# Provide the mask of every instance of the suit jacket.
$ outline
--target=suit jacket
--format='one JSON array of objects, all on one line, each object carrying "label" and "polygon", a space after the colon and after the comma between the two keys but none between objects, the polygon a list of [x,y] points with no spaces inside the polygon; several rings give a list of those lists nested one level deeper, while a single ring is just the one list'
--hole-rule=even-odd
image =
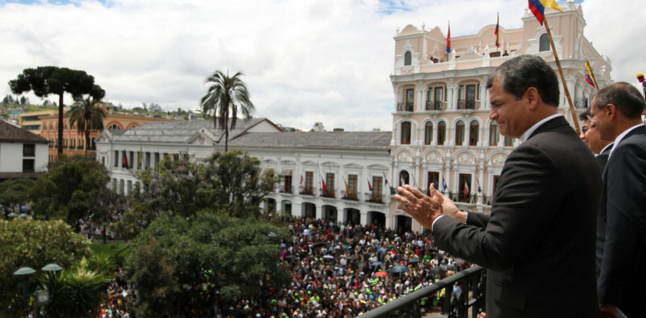
[{"label": "suit jacket", "polygon": [[604,170],[608,160],[609,154],[612,149],[614,145],[612,142],[604,151],[596,156],[595,159],[599,167],[602,174]]},{"label": "suit jacket", "polygon": [[600,172],[591,152],[563,117],[557,117],[543,124],[524,142],[511,153],[505,163],[493,197],[491,214],[469,213],[466,225],[448,217],[439,218],[433,227],[433,234],[439,247],[453,254],[487,268],[487,296],[486,311],[488,317],[596,317],[598,313],[595,272],[595,237],[598,200],[589,200],[599,196],[601,185]]},{"label": "suit jacket", "polygon": [[646,313],[642,307],[640,311],[638,307],[646,298],[646,253],[646,127],[642,126],[630,131],[615,147],[604,171],[602,191],[600,202],[597,237],[597,262],[599,273],[598,289],[600,301],[618,306],[628,317],[643,317]]}]

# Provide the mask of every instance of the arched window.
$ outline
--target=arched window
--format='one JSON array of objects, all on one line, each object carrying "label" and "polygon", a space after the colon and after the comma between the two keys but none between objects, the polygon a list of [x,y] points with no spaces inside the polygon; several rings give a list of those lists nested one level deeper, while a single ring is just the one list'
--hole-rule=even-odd
[{"label": "arched window", "polygon": [[400,174],[400,176],[399,185],[402,186],[406,184],[409,184],[410,176],[409,178],[409,173],[406,171],[402,171]]},{"label": "arched window", "polygon": [[495,120],[490,123],[490,127],[489,144],[491,146],[495,146],[498,144],[500,136],[497,123]]},{"label": "arched window", "polygon": [[473,120],[470,124],[469,141],[469,145],[472,146],[476,146],[479,138],[479,125],[477,121]]},{"label": "arched window", "polygon": [[539,41],[539,51],[541,52],[546,51],[550,51],[550,42],[549,38],[547,34],[542,34]]},{"label": "arched window", "polygon": [[425,145],[429,145],[432,143],[433,137],[433,123],[429,121],[430,122],[426,122],[425,127],[425,133],[424,135]]},{"label": "arched window", "polygon": [[439,122],[437,130],[438,140],[438,145],[444,145],[446,138],[446,124],[444,121],[440,121],[442,122]]},{"label": "arched window", "polygon": [[404,65],[407,66],[411,65],[412,61],[412,55],[410,51],[406,51],[404,55]]},{"label": "arched window", "polygon": [[455,140],[455,145],[461,146],[462,144],[463,146],[464,134],[465,126],[463,120],[462,122],[461,120],[456,123]]},{"label": "arched window", "polygon": [[403,122],[401,125],[401,144],[410,144],[411,142],[411,123],[409,122]]}]

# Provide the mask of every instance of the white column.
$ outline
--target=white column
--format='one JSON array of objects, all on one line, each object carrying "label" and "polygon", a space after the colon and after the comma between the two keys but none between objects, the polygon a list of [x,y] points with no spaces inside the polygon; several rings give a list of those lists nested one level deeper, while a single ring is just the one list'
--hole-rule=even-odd
[{"label": "white column", "polygon": [[485,81],[481,81],[480,84],[480,94],[481,108],[479,109],[490,109],[489,100],[487,94],[486,83]]},{"label": "white column", "polygon": [[418,87],[417,89],[419,97],[418,100],[418,105],[417,109],[420,111],[425,111],[426,109],[426,101],[427,97],[428,87]]},{"label": "white column", "polygon": [[367,212],[360,212],[360,223],[365,226],[367,225],[367,222],[368,216]]}]

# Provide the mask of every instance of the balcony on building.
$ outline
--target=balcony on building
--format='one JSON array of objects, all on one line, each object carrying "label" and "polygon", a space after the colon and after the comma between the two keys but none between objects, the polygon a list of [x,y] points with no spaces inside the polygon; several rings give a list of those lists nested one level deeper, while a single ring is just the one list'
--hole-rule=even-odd
[{"label": "balcony on building", "polygon": [[342,199],[344,200],[348,200],[357,201],[359,200],[358,195],[359,194],[351,192],[349,193],[345,191],[342,191]]}]

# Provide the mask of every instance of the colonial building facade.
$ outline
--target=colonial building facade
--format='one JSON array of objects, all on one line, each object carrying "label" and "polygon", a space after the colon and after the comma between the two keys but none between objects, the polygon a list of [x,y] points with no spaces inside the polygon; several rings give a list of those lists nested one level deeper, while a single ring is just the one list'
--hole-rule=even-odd
[{"label": "colonial building facade", "polygon": [[[447,39],[437,27],[429,31],[408,25],[395,36],[394,71],[390,78],[394,89],[393,120],[392,132],[346,132],[342,131],[284,132],[269,120],[262,118],[240,120],[230,135],[229,148],[242,150],[261,160],[263,169],[272,169],[282,177],[282,182],[268,198],[264,206],[267,212],[280,211],[296,216],[366,224],[382,224],[389,227],[422,230],[421,226],[398,210],[392,197],[395,186],[410,183],[427,192],[431,183],[454,200],[462,210],[490,213],[492,197],[505,160],[519,141],[500,136],[496,122],[489,119],[490,108],[486,86],[486,78],[496,67],[515,56],[529,54],[541,56],[556,70],[555,59],[544,27],[540,25],[528,11],[522,18],[523,27],[516,29],[499,28],[501,47],[495,47],[495,25],[486,26],[476,34],[451,38],[451,53],[445,54]],[[209,121],[150,123],[125,130],[106,130],[97,139],[97,157],[112,173],[111,187],[119,193],[128,194],[137,181],[131,171],[155,167],[163,157],[185,153],[202,160],[215,151],[224,151],[223,133]],[[596,90],[586,82],[584,63],[589,60],[600,87],[610,83],[610,61],[599,54],[583,34],[585,23],[580,7],[569,1],[562,6],[563,12],[546,11],[568,88],[577,114],[585,110]],[[561,86],[560,112],[573,124],[572,114]]]},{"label": "colonial building facade", "polygon": [[[282,178],[274,193],[270,194],[264,204],[265,212],[283,212],[299,217],[309,217],[342,222],[350,221],[354,223],[411,226],[410,218],[390,217],[390,190],[388,181],[391,175],[390,150],[391,132],[283,132],[281,128],[265,118],[255,118],[247,120],[238,120],[235,130],[230,132],[229,149],[240,149],[261,160],[263,169],[271,169]],[[155,169],[163,158],[174,158],[182,154],[188,154],[198,162],[204,160],[215,151],[225,151],[222,130],[216,129],[211,121],[149,123],[126,130],[106,130],[97,137],[97,160],[101,161],[111,173],[112,179],[110,187],[118,193],[129,194],[137,180],[132,172],[149,168]]]},{"label": "colonial building facade", "polygon": [[[77,130],[75,123],[69,123],[70,112],[66,111],[63,118],[63,153],[69,156],[77,154],[84,155],[86,150],[85,139],[85,135]],[[49,162],[53,163],[56,159],[58,155],[58,115],[56,114],[37,116],[40,120],[40,135],[49,141]],[[144,123],[162,121],[167,121],[170,119],[166,119],[129,115],[123,115],[108,113],[103,121],[103,127],[114,130],[124,130],[138,126]],[[95,140],[100,131],[94,129],[90,134],[90,146],[87,150],[88,155],[94,156],[96,148]]]},{"label": "colonial building facade", "polygon": [[[515,56],[526,54],[537,55],[543,58],[558,72],[546,30],[528,10],[522,18],[523,28],[513,29],[499,28],[501,47],[496,46],[495,25],[488,25],[475,34],[451,38],[451,53],[445,53],[447,39],[437,27],[429,31],[409,25],[395,36],[395,69],[391,79],[395,96],[393,119],[393,168],[397,182],[415,184],[426,192],[431,182],[451,197],[461,209],[485,213],[489,212],[493,193],[504,162],[519,141],[500,136],[496,122],[489,119],[490,106],[486,84],[487,77],[496,67]],[[590,61],[598,83],[602,87],[610,83],[610,61],[602,57],[584,36],[585,20],[580,6],[569,1],[562,5],[563,12],[547,11],[547,17],[569,91],[577,114],[587,108],[596,89],[585,81],[585,61]],[[575,126],[562,83],[559,111]]]}]

